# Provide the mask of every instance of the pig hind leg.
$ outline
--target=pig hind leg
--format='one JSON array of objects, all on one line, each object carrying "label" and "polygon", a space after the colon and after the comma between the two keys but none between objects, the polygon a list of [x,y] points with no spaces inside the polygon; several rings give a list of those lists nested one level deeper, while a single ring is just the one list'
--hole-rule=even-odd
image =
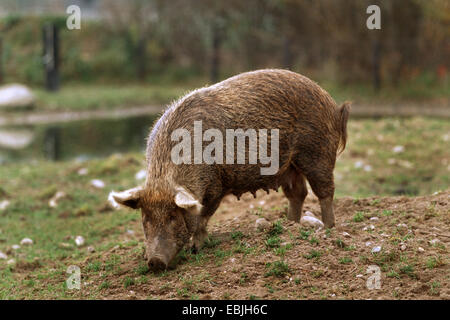
[{"label": "pig hind leg", "polygon": [[287,218],[292,221],[299,222],[302,212],[303,204],[306,197],[308,193],[306,185],[305,177],[301,173],[294,171],[289,174],[287,180],[282,186],[283,191],[285,195],[289,201],[289,206],[288,211]]},{"label": "pig hind leg", "polygon": [[312,189],[315,194],[319,199],[321,210],[322,220],[326,228],[332,228],[335,224],[335,218],[333,210],[334,184],[333,172],[332,167],[323,163],[318,163],[312,168],[311,168],[305,172],[306,177]]}]

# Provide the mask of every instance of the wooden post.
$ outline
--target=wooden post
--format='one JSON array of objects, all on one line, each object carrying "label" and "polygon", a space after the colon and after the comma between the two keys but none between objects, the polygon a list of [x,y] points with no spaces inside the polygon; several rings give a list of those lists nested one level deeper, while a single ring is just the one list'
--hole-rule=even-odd
[{"label": "wooden post", "polygon": [[56,91],[60,88],[59,65],[59,45],[58,28],[54,24],[50,23],[44,26],[43,31],[43,44],[44,48],[43,55],[44,64],[46,75],[46,89],[49,91]]}]

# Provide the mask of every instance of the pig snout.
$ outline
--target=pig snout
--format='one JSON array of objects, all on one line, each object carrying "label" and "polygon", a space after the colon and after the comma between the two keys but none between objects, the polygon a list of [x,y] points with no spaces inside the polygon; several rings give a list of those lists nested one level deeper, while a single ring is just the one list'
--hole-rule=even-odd
[{"label": "pig snout", "polygon": [[162,257],[155,256],[148,259],[147,263],[150,270],[153,271],[161,271],[166,269],[167,267],[167,263],[165,263]]},{"label": "pig snout", "polygon": [[167,239],[163,237],[155,237],[152,242],[147,244],[147,250],[146,254],[147,260],[147,265],[151,271],[161,271],[167,268],[170,262],[177,254],[177,250],[176,243]]}]

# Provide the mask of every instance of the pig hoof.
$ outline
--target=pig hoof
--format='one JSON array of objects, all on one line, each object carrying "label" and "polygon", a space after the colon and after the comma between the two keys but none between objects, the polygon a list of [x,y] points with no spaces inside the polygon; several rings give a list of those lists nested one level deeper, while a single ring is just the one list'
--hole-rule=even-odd
[{"label": "pig hoof", "polygon": [[329,229],[334,227],[335,226],[335,222],[331,222],[333,223],[324,223],[325,227],[325,228]]}]

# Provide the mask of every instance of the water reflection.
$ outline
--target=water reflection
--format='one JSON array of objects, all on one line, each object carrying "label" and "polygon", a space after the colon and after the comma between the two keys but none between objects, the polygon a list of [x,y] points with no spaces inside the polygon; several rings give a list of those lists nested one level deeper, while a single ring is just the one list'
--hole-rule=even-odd
[{"label": "water reflection", "polygon": [[23,161],[29,161],[35,159],[49,159],[55,161],[73,159],[85,159],[108,156],[114,153],[121,152],[141,151],[145,149],[145,140],[153,123],[157,116],[143,116],[120,119],[94,120],[58,124],[14,127],[0,127],[0,163]]}]

